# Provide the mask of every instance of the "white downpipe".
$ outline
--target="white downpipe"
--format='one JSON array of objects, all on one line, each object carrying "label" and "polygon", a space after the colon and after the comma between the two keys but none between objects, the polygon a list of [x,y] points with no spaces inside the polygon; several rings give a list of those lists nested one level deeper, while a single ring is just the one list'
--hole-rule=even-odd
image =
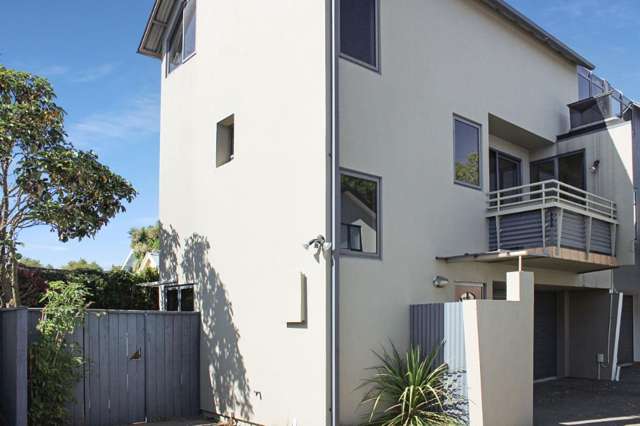
[{"label": "white downpipe", "polygon": [[621,322],[622,309],[623,305],[623,300],[624,294],[620,291],[619,296],[617,314],[613,354],[611,365],[611,381],[619,381],[618,364],[618,353],[619,341]]},{"label": "white downpipe", "polygon": [[331,411],[329,425],[338,426],[339,416],[338,351],[339,333],[338,322],[338,281],[339,277],[338,264],[339,225],[337,215],[339,203],[339,181],[338,177],[339,169],[338,128],[338,115],[337,110],[338,106],[337,43],[337,6],[340,0],[330,0],[330,6],[331,10],[330,49],[331,58],[330,63],[330,87],[331,150],[331,166],[329,171],[331,175],[331,239],[333,243],[330,284],[331,290],[330,300],[331,330],[330,356],[331,362]]}]

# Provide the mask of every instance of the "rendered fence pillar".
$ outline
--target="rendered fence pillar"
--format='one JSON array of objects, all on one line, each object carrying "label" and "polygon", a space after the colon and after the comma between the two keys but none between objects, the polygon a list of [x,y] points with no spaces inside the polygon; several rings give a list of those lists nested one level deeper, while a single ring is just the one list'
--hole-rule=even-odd
[{"label": "rendered fence pillar", "polygon": [[27,309],[4,310],[0,311],[0,414],[9,426],[27,426],[27,390],[27,345],[28,313]]},{"label": "rendered fence pillar", "polygon": [[507,274],[507,301],[487,300],[464,301],[463,308],[468,386],[469,410],[469,420],[471,425],[509,426],[514,425],[531,425],[533,421],[533,313],[534,279],[533,272],[513,272]]}]

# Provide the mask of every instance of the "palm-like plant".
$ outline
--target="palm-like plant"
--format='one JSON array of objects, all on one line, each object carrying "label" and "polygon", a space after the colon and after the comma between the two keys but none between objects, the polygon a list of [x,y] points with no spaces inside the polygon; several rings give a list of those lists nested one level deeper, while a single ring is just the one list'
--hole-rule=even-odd
[{"label": "palm-like plant", "polygon": [[464,424],[466,418],[463,401],[457,394],[455,385],[448,377],[448,366],[444,364],[436,365],[439,351],[442,345],[436,346],[426,358],[421,355],[419,346],[411,348],[403,358],[400,354],[392,343],[390,354],[385,348],[381,354],[374,352],[381,364],[370,369],[375,372],[373,376],[364,380],[360,388],[369,388],[361,403],[368,406],[369,414],[365,424],[373,426],[414,426]]}]

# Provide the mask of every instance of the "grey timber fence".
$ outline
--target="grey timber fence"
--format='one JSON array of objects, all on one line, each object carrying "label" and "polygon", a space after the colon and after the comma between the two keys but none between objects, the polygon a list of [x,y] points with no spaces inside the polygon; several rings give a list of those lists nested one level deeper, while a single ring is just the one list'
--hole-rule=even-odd
[{"label": "grey timber fence", "polygon": [[[199,414],[199,355],[200,313],[143,311],[89,310],[82,326],[76,329],[69,339],[77,343],[82,350],[86,363],[83,379],[74,388],[75,402],[69,406],[71,424],[105,426],[192,416]],[[22,324],[15,340],[22,342],[19,348],[24,348],[15,362],[24,372],[14,386],[24,394],[24,403],[16,404],[26,423],[15,423],[10,416],[13,411],[2,406],[2,412],[9,425],[26,425],[27,346],[38,338],[37,324],[42,310],[35,309],[13,311],[0,311],[1,339],[2,343],[0,371],[5,372],[5,361],[10,366],[13,358],[3,354],[17,352],[12,342],[5,348],[4,341],[12,338],[11,331],[5,333],[5,317],[11,317],[11,312],[20,312]]]},{"label": "grey timber fence", "polygon": [[27,425],[27,344],[28,313],[26,309],[12,309],[8,310],[0,310],[0,424],[23,426]]}]

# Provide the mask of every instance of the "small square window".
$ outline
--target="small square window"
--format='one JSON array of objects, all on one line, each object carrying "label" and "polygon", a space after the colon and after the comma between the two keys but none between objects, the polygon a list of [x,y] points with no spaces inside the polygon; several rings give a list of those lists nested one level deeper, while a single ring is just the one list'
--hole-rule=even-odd
[{"label": "small square window", "polygon": [[234,114],[217,123],[216,148],[216,167],[219,167],[231,161],[234,157]]},{"label": "small square window", "polygon": [[454,182],[480,189],[481,184],[480,173],[480,137],[481,135],[480,126],[466,120],[456,117],[454,120]]},{"label": "small square window", "polygon": [[352,172],[343,171],[341,177],[341,223],[340,248],[347,253],[380,256],[380,218],[379,214],[380,208],[380,179],[375,177]]}]

